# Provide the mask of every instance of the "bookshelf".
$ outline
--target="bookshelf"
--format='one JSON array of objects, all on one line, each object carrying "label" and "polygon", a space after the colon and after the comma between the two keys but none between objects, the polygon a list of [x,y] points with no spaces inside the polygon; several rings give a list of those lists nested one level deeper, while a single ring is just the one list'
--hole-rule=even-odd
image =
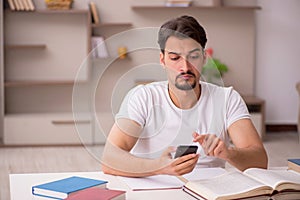
[{"label": "bookshelf", "polygon": [[[86,9],[57,10],[37,9],[35,11],[25,12],[20,11],[16,12],[8,10],[1,10],[4,17],[3,25],[4,29],[3,34],[5,38],[5,43],[1,46],[5,52],[3,69],[4,73],[4,80],[1,87],[5,90],[3,106],[5,106],[3,134],[3,144],[8,145],[49,145],[80,144],[80,138],[78,137],[72,114],[72,92],[75,78],[83,60],[85,59],[89,52],[90,24],[90,12]],[[80,126],[85,126],[86,134],[83,136],[87,142],[92,140],[91,117],[87,114],[81,121]],[[84,85],[89,81],[89,71],[87,68],[77,80]],[[89,113],[89,105],[83,107],[82,113]]]},{"label": "bookshelf", "polygon": [[[80,134],[81,140],[79,139],[75,125],[72,112],[72,92],[75,81],[75,77],[80,66],[90,52],[91,48],[90,42],[93,35],[103,35],[107,38],[120,31],[132,26],[131,22],[113,22],[94,24],[91,23],[90,11],[86,9],[54,10],[42,9],[36,9],[33,11],[13,11],[1,9],[1,20],[4,30],[2,35],[5,36],[5,43],[2,38],[1,48],[5,51],[5,57],[0,57],[3,61],[3,65],[1,65],[1,72],[5,72],[3,81],[1,79],[1,90],[3,90],[3,96],[1,104],[3,107],[3,116],[0,122],[4,124],[1,128],[2,132],[1,139],[5,145],[50,145],[81,144],[82,140],[91,144],[95,143],[94,132],[94,121],[93,117],[90,113],[90,104],[86,105],[81,105],[84,118],[76,121],[76,125],[82,129],[86,130],[87,134]],[[98,70],[99,65],[102,61],[98,58],[91,61],[97,63],[97,67],[92,65],[85,70],[82,76],[76,78],[76,82],[85,90],[89,91],[89,85],[93,80],[92,74],[94,70]],[[97,137],[98,141],[103,142],[105,139]],[[74,52],[69,55],[68,52]],[[42,130],[42,133],[36,130]]]},{"label": "bookshelf", "polygon": [[7,81],[4,83],[5,87],[18,87],[25,86],[23,87],[38,86],[61,85],[73,85],[74,83],[74,81]]},{"label": "bookshelf", "polygon": [[46,44],[19,44],[13,45],[7,44],[9,45],[5,45],[5,49],[26,49],[24,50],[29,49],[35,49],[39,50],[40,49],[44,49],[46,48]]},{"label": "bookshelf", "polygon": [[110,22],[112,23],[107,23],[93,24],[91,25],[93,29],[94,28],[105,28],[114,27],[118,27],[122,26],[124,27],[128,26],[126,27],[131,27],[132,25],[132,23],[126,22],[123,23],[119,22]]}]

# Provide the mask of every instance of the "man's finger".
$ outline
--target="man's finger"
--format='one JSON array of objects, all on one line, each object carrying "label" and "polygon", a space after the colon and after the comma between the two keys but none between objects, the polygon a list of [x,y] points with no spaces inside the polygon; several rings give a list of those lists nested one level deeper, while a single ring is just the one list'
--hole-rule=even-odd
[{"label": "man's finger", "polygon": [[209,153],[213,153],[214,155],[214,151],[217,146],[219,142],[219,138],[216,137],[216,139],[215,137],[208,149],[208,151]]}]

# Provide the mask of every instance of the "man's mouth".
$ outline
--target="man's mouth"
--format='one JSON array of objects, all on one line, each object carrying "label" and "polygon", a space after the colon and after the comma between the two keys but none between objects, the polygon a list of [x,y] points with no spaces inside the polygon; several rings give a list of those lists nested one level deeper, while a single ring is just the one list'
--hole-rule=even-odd
[{"label": "man's mouth", "polygon": [[179,78],[183,78],[181,79],[187,80],[191,78],[194,78],[196,76],[192,74],[181,74],[177,77]]}]

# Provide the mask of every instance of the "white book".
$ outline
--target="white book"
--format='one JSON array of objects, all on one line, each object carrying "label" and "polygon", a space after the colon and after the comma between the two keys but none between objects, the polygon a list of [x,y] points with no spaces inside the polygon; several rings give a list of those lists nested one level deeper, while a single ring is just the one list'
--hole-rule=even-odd
[{"label": "white book", "polygon": [[93,50],[92,51],[93,57],[100,58],[106,58],[108,57],[108,53],[105,42],[103,37],[99,36],[93,36],[91,40],[92,40],[92,46]]},{"label": "white book", "polygon": [[32,0],[27,0],[30,10],[33,11],[35,10],[35,7]]},{"label": "white book", "polygon": [[15,8],[18,12],[20,9],[19,1],[17,0],[13,0],[15,7]]},{"label": "white book", "polygon": [[17,0],[17,1],[19,5],[19,10],[24,11],[25,9],[24,4],[23,6],[23,1],[21,0]]},{"label": "white book", "polygon": [[30,7],[27,0],[21,0],[23,3],[24,9],[27,11],[31,10],[30,9]]},{"label": "white book", "polygon": [[15,10],[16,9],[14,4],[13,0],[8,0],[9,6],[11,10]]}]

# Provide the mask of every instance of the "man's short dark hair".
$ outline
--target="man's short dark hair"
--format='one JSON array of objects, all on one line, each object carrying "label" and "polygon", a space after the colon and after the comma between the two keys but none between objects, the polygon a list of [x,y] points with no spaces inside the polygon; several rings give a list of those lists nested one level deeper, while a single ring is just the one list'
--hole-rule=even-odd
[{"label": "man's short dark hair", "polygon": [[193,39],[199,43],[202,47],[204,50],[207,41],[205,29],[200,25],[196,19],[190,16],[184,15],[185,16],[178,17],[170,20],[163,24],[160,28],[158,35],[158,43],[160,46],[161,52],[164,53],[166,41],[170,36],[174,36],[180,38],[189,38]]}]

